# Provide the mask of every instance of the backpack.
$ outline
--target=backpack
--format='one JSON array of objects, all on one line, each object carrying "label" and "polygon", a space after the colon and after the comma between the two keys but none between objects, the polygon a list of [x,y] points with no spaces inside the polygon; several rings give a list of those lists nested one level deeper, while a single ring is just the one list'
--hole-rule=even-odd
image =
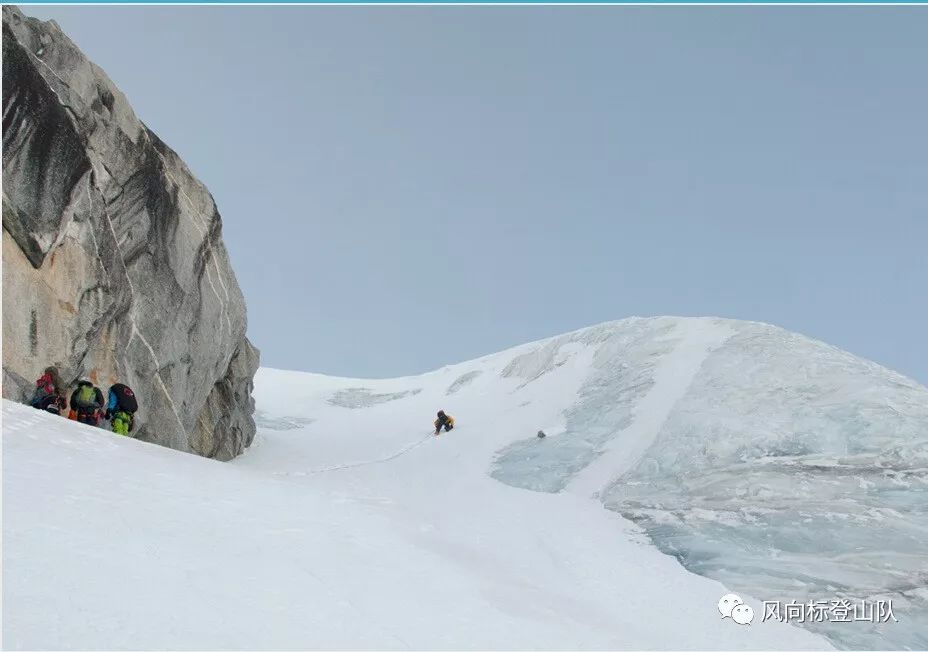
[{"label": "backpack", "polygon": [[138,408],[137,398],[133,391],[127,385],[120,383],[116,383],[110,387],[110,394],[116,396],[117,410],[130,414],[134,414]]},{"label": "backpack", "polygon": [[95,410],[100,408],[98,397],[98,390],[92,384],[85,382],[80,382],[73,398],[73,406],[79,410]]},{"label": "backpack", "polygon": [[56,414],[60,414],[62,407],[62,400],[57,394],[48,394],[43,397],[35,397],[31,404],[34,408],[50,412]]},{"label": "backpack", "polygon": [[40,409],[46,409],[56,391],[51,375],[47,373],[41,376],[36,382],[36,389],[30,402],[31,406]]},{"label": "backpack", "polygon": [[133,427],[133,415],[123,411],[119,411],[112,415],[111,422],[111,428],[113,432],[122,435],[128,436]]},{"label": "backpack", "polygon": [[44,373],[36,382],[36,386],[37,390],[42,389],[46,391],[46,393],[53,393],[55,389],[54,380],[50,373]]}]

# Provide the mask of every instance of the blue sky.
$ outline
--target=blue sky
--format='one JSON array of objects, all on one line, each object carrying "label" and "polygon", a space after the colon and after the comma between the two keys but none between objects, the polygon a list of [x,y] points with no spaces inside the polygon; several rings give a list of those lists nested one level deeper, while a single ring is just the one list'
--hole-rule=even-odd
[{"label": "blue sky", "polygon": [[249,332],[267,366],[355,376],[392,376],[416,373],[594,323],[635,315],[714,315],[770,322],[821,339],[928,383],[928,133],[927,12],[919,7],[260,7],[24,6],[26,14],[54,19],[126,94],[139,116],[183,157],[214,195],[224,220],[224,237],[249,307]]}]

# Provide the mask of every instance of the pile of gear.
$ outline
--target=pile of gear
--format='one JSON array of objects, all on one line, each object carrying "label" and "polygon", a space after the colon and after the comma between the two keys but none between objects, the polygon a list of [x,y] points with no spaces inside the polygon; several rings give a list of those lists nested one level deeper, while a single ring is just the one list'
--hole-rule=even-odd
[{"label": "pile of gear", "polygon": [[68,401],[65,400],[67,386],[62,382],[56,367],[48,367],[36,382],[36,388],[30,403],[33,407],[59,415],[68,409],[67,418],[92,426],[107,427],[115,433],[126,436],[133,430],[134,416],[139,408],[135,393],[124,383],[116,383],[111,386],[106,401],[101,390],[88,380],[79,380]]}]

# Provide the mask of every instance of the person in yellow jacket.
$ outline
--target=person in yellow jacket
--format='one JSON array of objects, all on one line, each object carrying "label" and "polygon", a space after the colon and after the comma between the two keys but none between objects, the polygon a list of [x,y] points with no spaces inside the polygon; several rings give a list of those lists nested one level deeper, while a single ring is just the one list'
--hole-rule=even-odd
[{"label": "person in yellow jacket", "polygon": [[444,427],[446,433],[454,428],[454,418],[446,414],[443,410],[439,410],[437,414],[437,418],[434,423],[435,427],[435,435],[439,435],[440,431]]}]

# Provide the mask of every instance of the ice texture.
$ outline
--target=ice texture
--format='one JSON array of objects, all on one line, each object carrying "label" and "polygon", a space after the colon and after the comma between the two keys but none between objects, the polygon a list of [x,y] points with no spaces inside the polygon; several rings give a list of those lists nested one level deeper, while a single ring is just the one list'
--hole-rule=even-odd
[{"label": "ice texture", "polygon": [[348,388],[337,392],[327,401],[332,405],[352,409],[358,409],[370,407],[379,404],[397,400],[417,394],[422,390],[416,389],[401,392],[377,394],[366,388]]},{"label": "ice texture", "polygon": [[478,370],[474,370],[463,374],[459,377],[448,387],[447,392],[448,395],[453,395],[472,382],[481,375],[482,371]]},{"label": "ice texture", "polygon": [[564,432],[542,442],[535,436],[514,442],[498,453],[491,470],[492,477],[513,486],[539,491],[560,492],[574,476],[599,456],[603,444],[621,433],[632,422],[632,408],[653,387],[655,362],[673,347],[673,339],[667,339],[672,325],[656,326],[653,320],[639,320],[622,329],[606,326],[584,330],[554,339],[539,349],[516,358],[501,372],[504,377],[517,376],[530,382],[557,368],[565,357],[558,354],[576,344],[596,347],[589,377],[583,385],[575,402],[565,413],[566,426]]},{"label": "ice texture", "polygon": [[661,550],[677,558],[688,569],[762,600],[892,600],[896,623],[809,623],[802,625],[827,636],[837,646],[850,649],[928,649],[928,390],[909,379],[826,344],[764,324],[731,321],[732,334],[719,346],[706,352],[686,388],[648,432],[638,431],[634,440],[627,437],[641,420],[652,418],[656,402],[647,400],[673,378],[675,347],[684,347],[688,333],[678,337],[649,319],[616,328],[609,336],[592,338],[583,332],[557,341],[512,365],[531,379],[555,369],[558,349],[576,340],[595,345],[594,362],[573,406],[565,410],[566,429],[554,438],[520,440],[500,450],[489,473],[510,486],[555,493],[577,486],[586,470],[604,451],[645,441],[644,449],[614,461],[615,475],[598,493],[605,506],[637,522]]},{"label": "ice texture", "polygon": [[283,416],[273,416],[262,410],[257,410],[254,416],[255,422],[258,428],[268,429],[281,431],[292,430],[299,430],[313,423],[314,419],[307,417]]}]

